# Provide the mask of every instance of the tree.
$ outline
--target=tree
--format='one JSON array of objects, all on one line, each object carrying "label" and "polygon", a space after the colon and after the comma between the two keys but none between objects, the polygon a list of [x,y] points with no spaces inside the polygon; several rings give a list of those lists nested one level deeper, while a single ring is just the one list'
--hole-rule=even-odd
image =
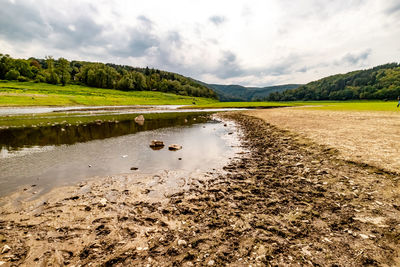
[{"label": "tree", "polygon": [[53,57],[49,56],[46,56],[47,70],[48,76],[47,74],[46,81],[47,83],[54,84],[58,84],[59,82],[59,78],[56,72],[55,71],[54,65],[54,61]]},{"label": "tree", "polygon": [[59,58],[58,63],[58,70],[60,78],[60,80],[63,86],[65,86],[70,80],[71,75],[70,74],[70,65],[69,61],[64,58]]},{"label": "tree", "polygon": [[0,79],[4,79],[7,72],[11,70],[13,64],[13,60],[8,54],[2,55],[4,54],[0,54]]}]

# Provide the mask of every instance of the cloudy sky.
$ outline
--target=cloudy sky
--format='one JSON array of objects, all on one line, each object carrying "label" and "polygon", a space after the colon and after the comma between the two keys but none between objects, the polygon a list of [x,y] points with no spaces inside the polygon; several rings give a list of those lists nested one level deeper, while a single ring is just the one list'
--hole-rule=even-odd
[{"label": "cloudy sky", "polygon": [[31,56],[43,58],[47,55],[75,60],[99,61],[143,67],[148,66],[178,73],[211,83],[263,86],[288,83],[304,83],[333,74],[366,68],[381,64],[400,61],[400,0],[394,0],[247,0],[161,0],[157,1],[147,0],[136,1],[100,0],[95,1],[83,0],[76,1],[70,0],[0,0],[0,53],[7,53],[14,57],[27,58]]}]

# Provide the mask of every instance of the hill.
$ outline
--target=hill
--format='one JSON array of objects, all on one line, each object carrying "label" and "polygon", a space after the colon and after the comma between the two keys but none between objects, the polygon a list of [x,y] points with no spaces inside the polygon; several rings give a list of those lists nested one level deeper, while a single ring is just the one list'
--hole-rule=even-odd
[{"label": "hill", "polygon": [[155,69],[145,68],[136,68],[131,66],[80,61],[69,61],[63,58],[56,60],[51,57],[44,59],[28,58],[30,59],[15,59],[7,55],[0,54],[0,79],[24,82],[29,81],[47,83],[56,85],[60,84],[64,86],[68,84],[74,84],[107,89],[115,89],[123,91],[156,91],[186,96],[217,98],[217,95],[212,90],[200,83],[190,78],[178,74]]},{"label": "hill", "polygon": [[279,92],[287,90],[297,88],[301,85],[295,84],[279,85],[275,86],[261,87],[246,87],[238,85],[230,85],[208,84],[204,84],[209,88],[215,91],[219,97],[220,101],[226,102],[231,101],[259,101],[266,98],[270,94],[274,92]]},{"label": "hill", "polygon": [[176,94],[152,91],[124,91],[112,89],[97,88],[79,85],[68,84],[64,86],[44,83],[10,81],[0,80],[0,107],[3,106],[99,106],[142,105],[165,105],[169,104],[176,105],[190,105],[194,103],[202,105],[218,102],[216,99],[199,97],[176,95]]},{"label": "hill", "polygon": [[276,92],[269,95],[265,100],[272,101],[285,101],[308,100],[345,100],[368,99],[396,99],[400,94],[400,65],[397,63],[390,63],[378,66],[364,70],[359,70],[343,74],[333,75],[301,86],[296,89],[288,90],[281,92]]}]

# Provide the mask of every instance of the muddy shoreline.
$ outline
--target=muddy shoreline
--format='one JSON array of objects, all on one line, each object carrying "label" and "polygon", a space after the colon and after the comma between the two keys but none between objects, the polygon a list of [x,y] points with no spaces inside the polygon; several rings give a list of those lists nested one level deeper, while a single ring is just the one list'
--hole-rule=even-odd
[{"label": "muddy shoreline", "polygon": [[340,159],[334,150],[310,143],[306,144],[295,135],[278,129],[259,119],[235,113],[221,115],[236,122],[243,132],[243,146],[251,151],[232,160],[230,164],[224,167],[225,173],[209,173],[207,177],[199,177],[186,182],[185,187],[173,194],[156,200],[145,197],[152,192],[143,185],[135,186],[123,177],[118,180],[110,178],[89,187],[85,184],[65,190],[53,198],[14,208],[1,208],[0,235],[2,252],[0,259],[7,266],[19,265],[68,266],[181,266],[204,265],[209,266],[236,265],[349,266],[389,266],[400,265],[400,196],[399,177],[373,168],[351,164]]}]

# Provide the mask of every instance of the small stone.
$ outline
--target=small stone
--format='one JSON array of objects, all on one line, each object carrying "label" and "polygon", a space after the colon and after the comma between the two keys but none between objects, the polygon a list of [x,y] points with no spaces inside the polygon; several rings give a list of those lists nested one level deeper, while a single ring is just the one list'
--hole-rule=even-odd
[{"label": "small stone", "polygon": [[332,243],[332,241],[325,237],[323,240],[324,241],[328,243]]},{"label": "small stone", "polygon": [[168,149],[174,151],[182,149],[182,146],[180,145],[174,144],[170,144],[172,145],[169,145]]},{"label": "small stone", "polygon": [[103,198],[99,201],[100,205],[98,206],[106,206],[107,202],[107,199]]},{"label": "small stone", "polygon": [[150,147],[153,148],[160,148],[164,147],[164,145],[163,141],[157,140],[152,140],[150,144]]},{"label": "small stone", "polygon": [[138,170],[138,167],[131,167],[130,170]]},{"label": "small stone", "polygon": [[369,236],[364,234],[359,234],[360,237],[364,239],[369,239]]},{"label": "small stone", "polygon": [[177,242],[179,246],[187,246],[187,242],[184,240],[178,240],[178,242]]},{"label": "small stone", "polygon": [[142,126],[143,124],[144,126],[144,123],[145,119],[143,115],[138,115],[140,116],[135,117],[135,119],[134,119],[136,123]]},{"label": "small stone", "polygon": [[225,122],[224,127],[227,127],[227,124]]},{"label": "small stone", "polygon": [[295,166],[300,168],[304,167],[304,164],[299,162],[299,164],[298,162]]},{"label": "small stone", "polygon": [[213,260],[209,260],[207,264],[209,266],[213,266],[215,263],[215,261]]},{"label": "small stone", "polygon": [[178,158],[178,160],[182,160],[182,158]]},{"label": "small stone", "polygon": [[88,166],[89,168],[93,166],[89,164]]},{"label": "small stone", "polygon": [[2,248],[2,253],[6,253],[10,251],[11,249],[12,248],[7,245],[4,245],[3,250]]}]

